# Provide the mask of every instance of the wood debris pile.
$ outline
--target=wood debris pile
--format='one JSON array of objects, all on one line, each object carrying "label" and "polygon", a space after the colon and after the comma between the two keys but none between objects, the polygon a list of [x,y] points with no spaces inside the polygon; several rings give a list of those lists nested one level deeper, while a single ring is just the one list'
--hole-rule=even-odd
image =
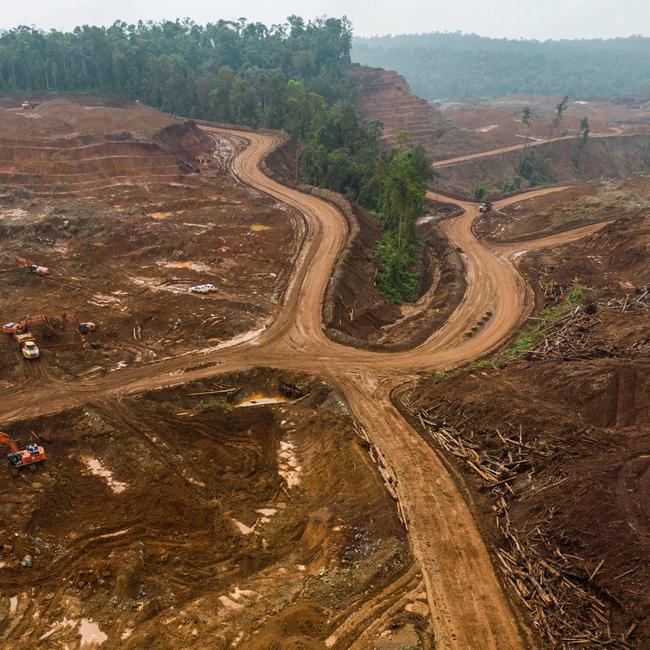
[{"label": "wood debris pile", "polygon": [[650,307],[650,288],[646,288],[642,293],[601,302],[596,306],[586,308],[579,306],[555,320],[539,332],[537,343],[517,356],[529,360],[536,359],[552,359],[573,360],[609,357],[630,357],[645,353],[650,349],[650,341],[646,340],[637,341],[627,347],[623,347],[602,341],[597,341],[590,335],[594,327],[602,321],[595,315],[602,310],[611,310],[621,312],[630,312],[646,310]]},{"label": "wood debris pile", "polygon": [[568,477],[561,476],[541,485],[535,479],[536,468],[560,451],[542,441],[524,436],[522,429],[511,427],[476,433],[461,410],[444,398],[425,409],[416,407],[404,396],[402,404],[420,423],[423,432],[435,446],[443,449],[476,475],[482,482],[481,486],[494,500],[495,523],[501,540],[496,552],[499,566],[506,581],[530,613],[533,624],[547,643],[556,648],[600,647],[631,648],[626,639],[634,629],[629,630],[621,637],[612,637],[609,625],[607,595],[594,588],[591,582],[603,565],[588,569],[582,559],[564,554],[551,543],[545,529],[554,512],[547,511],[542,519],[519,531],[512,527],[509,512],[510,506],[517,501],[564,482]]}]

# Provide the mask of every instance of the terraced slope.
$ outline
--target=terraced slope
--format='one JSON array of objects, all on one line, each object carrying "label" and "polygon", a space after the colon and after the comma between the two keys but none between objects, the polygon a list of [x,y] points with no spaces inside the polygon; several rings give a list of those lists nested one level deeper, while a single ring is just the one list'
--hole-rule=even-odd
[{"label": "terraced slope", "polygon": [[397,132],[405,129],[410,133],[410,144],[423,146],[434,159],[484,150],[490,147],[479,135],[456,127],[443,116],[441,112],[425,100],[413,95],[404,77],[393,71],[358,66],[352,70],[359,77],[359,109],[365,118],[382,122],[384,129],[384,141],[390,145],[395,145]]},{"label": "terraced slope", "polygon": [[[26,186],[39,195],[56,194],[76,194],[92,191],[94,195],[106,191],[113,192],[119,187],[145,184],[149,189],[172,183],[193,183],[192,179],[187,177],[188,166],[182,157],[170,151],[163,141],[137,139],[133,134],[124,133],[104,136],[82,136],[49,140],[0,138],[0,183],[6,186]],[[182,134],[190,145],[200,146],[201,134],[194,126],[186,125]],[[178,126],[167,128],[178,130]]]}]

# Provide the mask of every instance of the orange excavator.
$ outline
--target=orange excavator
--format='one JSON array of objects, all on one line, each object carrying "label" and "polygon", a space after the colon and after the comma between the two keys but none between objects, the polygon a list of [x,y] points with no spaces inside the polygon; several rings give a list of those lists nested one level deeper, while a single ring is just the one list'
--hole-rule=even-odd
[{"label": "orange excavator", "polygon": [[52,329],[49,319],[43,314],[32,316],[28,316],[17,322],[9,322],[3,325],[2,329],[3,333],[18,335],[22,334],[27,330],[30,325],[39,324],[45,324],[50,329]]},{"label": "orange excavator", "polygon": [[46,457],[44,448],[38,444],[30,443],[20,450],[15,441],[5,433],[0,432],[0,443],[10,448],[10,451],[7,456],[9,465],[12,475],[17,476],[21,468],[29,466],[32,471],[36,471],[37,464],[42,463]]},{"label": "orange excavator", "polygon": [[16,257],[16,265],[27,268],[31,273],[34,273],[40,276],[45,276],[49,274],[49,268],[47,267],[36,264],[30,260],[22,257]]}]

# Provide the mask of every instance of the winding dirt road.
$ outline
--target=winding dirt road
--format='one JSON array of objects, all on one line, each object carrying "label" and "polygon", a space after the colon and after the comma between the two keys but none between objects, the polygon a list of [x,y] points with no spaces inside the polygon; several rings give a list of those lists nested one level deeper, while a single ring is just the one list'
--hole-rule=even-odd
[{"label": "winding dirt road", "polygon": [[[495,571],[467,500],[439,457],[405,421],[390,401],[391,390],[419,372],[448,368],[478,358],[501,346],[523,319],[530,307],[530,295],[513,261],[527,251],[545,245],[559,245],[590,234],[603,225],[595,225],[540,240],[491,247],[475,238],[471,227],[479,212],[476,204],[441,198],[464,209],[462,216],[446,221],[443,227],[452,244],[462,249],[467,269],[467,293],[445,325],[422,344],[411,350],[389,354],[348,348],[325,337],[320,319],[326,287],[348,234],[348,224],[339,210],[321,199],[284,186],[262,174],[258,164],[277,143],[277,135],[206,127],[207,131],[225,138],[243,138],[250,143],[233,161],[232,171],[244,182],[298,209],[305,223],[305,241],[285,297],[285,306],[275,321],[256,338],[230,347],[175,357],[81,382],[53,382],[38,391],[37,401],[30,386],[0,390],[1,422],[53,413],[94,400],[120,396],[183,383],[200,378],[260,365],[301,370],[325,376],[342,390],[360,424],[389,463],[397,479],[396,490],[407,521],[413,553],[424,579],[437,648],[501,648],[510,650],[534,645],[530,633],[519,621]],[[557,188],[532,192],[499,202],[497,207],[561,189]],[[490,310],[492,317],[473,338],[464,334]],[[337,648],[336,630],[327,644]]]}]

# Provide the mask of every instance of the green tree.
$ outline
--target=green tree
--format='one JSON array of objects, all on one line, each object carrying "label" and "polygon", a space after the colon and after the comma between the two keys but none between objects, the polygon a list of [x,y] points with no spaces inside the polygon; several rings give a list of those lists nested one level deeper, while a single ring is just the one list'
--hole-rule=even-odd
[{"label": "green tree", "polygon": [[483,201],[487,194],[487,189],[482,183],[478,182],[475,186],[472,193],[473,198],[477,201]]},{"label": "green tree", "polygon": [[589,137],[590,129],[589,122],[587,117],[582,117],[580,121],[579,134],[579,138],[584,146],[587,143]]},{"label": "green tree", "polygon": [[563,116],[566,111],[568,107],[569,96],[564,96],[561,100],[557,105],[555,110],[555,114],[551,125],[551,129],[549,134],[549,138],[552,138],[562,122]]},{"label": "green tree", "polygon": [[529,144],[531,135],[531,131],[533,119],[533,115],[531,110],[529,106],[527,106],[522,109],[521,118],[522,123],[526,128],[526,135],[524,143],[524,147],[523,151],[525,155],[525,153]]}]

